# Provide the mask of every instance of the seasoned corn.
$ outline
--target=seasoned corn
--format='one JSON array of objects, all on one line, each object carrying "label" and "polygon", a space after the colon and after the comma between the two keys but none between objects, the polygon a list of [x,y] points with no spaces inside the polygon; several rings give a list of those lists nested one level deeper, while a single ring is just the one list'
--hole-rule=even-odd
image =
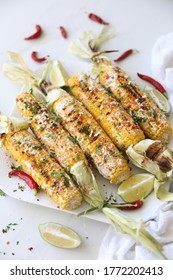
[{"label": "seasoned corn", "polygon": [[58,163],[51,159],[47,152],[43,148],[37,140],[26,130],[16,132],[5,135],[4,145],[11,155],[23,168],[47,194],[50,198],[56,202],[60,208],[68,210],[74,209],[80,206],[82,201],[82,197],[79,191],[69,176],[59,165]]},{"label": "seasoned corn", "polygon": [[115,99],[107,95],[103,88],[96,80],[85,74],[80,74],[70,78],[68,82],[71,89],[73,95],[83,103],[88,110],[102,127],[112,140],[119,149],[124,150],[128,148],[131,144],[135,144],[144,139],[144,135],[137,123],[136,125],[132,118]]},{"label": "seasoned corn", "polygon": [[62,96],[54,102],[53,107],[54,113],[62,117],[62,122],[64,126],[77,141],[82,149],[101,174],[112,183],[118,183],[128,178],[130,174],[130,170],[126,161],[119,151],[115,146],[111,140],[102,129],[95,120],[89,112],[84,108],[82,104],[69,95],[66,94],[65,96]]},{"label": "seasoned corn", "polygon": [[56,119],[48,110],[45,106],[40,103],[36,98],[27,92],[22,92],[24,93],[19,94],[16,100],[17,106],[23,117],[27,118],[30,123],[30,127],[38,139],[40,140],[51,157],[56,159],[64,169],[68,172],[70,172],[71,167],[80,161],[85,160],[83,161],[87,162],[86,158],[84,154],[73,137],[66,131],[60,123],[60,119]]},{"label": "seasoned corn", "polygon": [[100,82],[107,90],[114,98],[120,102],[123,107],[133,118],[139,125],[145,133],[146,137],[150,138],[154,140],[160,140],[164,142],[169,142],[172,134],[171,126],[165,115],[157,106],[154,101],[149,98],[139,87],[138,85],[131,81],[125,72],[121,69],[108,60],[104,59],[97,59],[96,62],[96,68],[98,72],[98,77]]}]

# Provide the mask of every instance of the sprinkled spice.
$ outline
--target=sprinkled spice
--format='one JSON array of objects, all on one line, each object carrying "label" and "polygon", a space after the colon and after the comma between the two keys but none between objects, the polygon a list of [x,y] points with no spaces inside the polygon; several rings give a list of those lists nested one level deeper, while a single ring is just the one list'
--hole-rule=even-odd
[{"label": "sprinkled spice", "polygon": [[65,39],[67,39],[67,33],[66,29],[62,26],[59,27],[62,37]]},{"label": "sprinkled spice", "polygon": [[31,58],[35,61],[39,63],[46,61],[49,56],[45,56],[40,58],[37,56],[37,52],[35,51],[34,50],[31,54]]},{"label": "sprinkled spice", "polygon": [[38,25],[35,26],[36,32],[29,36],[23,39],[28,40],[36,39],[40,37],[42,33],[42,29],[40,25],[36,24]]},{"label": "sprinkled spice", "polygon": [[129,49],[126,51],[116,59],[115,58],[114,62],[118,62],[123,60],[129,56],[130,55],[134,53],[135,52],[137,51],[133,49]]},{"label": "sprinkled spice", "polygon": [[19,225],[16,223],[10,223],[5,227],[7,228],[2,229],[2,233],[7,233],[11,228],[12,227]]},{"label": "sprinkled spice", "polygon": [[93,13],[89,13],[88,16],[89,19],[96,22],[100,24],[107,25],[109,25],[109,23],[105,21],[99,16]]},{"label": "sprinkled spice", "polygon": [[29,247],[28,250],[31,251],[33,250],[33,247]]}]

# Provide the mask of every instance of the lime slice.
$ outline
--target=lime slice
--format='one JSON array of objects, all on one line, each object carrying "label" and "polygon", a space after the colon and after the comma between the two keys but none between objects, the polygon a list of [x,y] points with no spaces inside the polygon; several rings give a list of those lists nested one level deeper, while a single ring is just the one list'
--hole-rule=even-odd
[{"label": "lime slice", "polygon": [[140,173],[142,174],[137,174],[130,177],[122,183],[120,185],[118,188],[118,190],[117,194],[126,202],[135,202],[135,201],[143,199],[150,194],[154,187],[154,184],[155,176],[145,173]]},{"label": "lime slice", "polygon": [[149,86],[145,87],[145,92],[149,98],[150,97],[154,102],[155,100],[155,102],[160,109],[167,114],[169,114],[171,110],[171,108],[170,104],[168,100],[161,92],[154,88],[148,87]]},{"label": "lime slice", "polygon": [[68,76],[64,69],[62,65],[59,61],[54,61],[52,67],[50,71],[49,77],[50,81],[54,86],[59,87],[67,86],[68,85],[67,80],[68,82]]},{"label": "lime slice", "polygon": [[81,240],[78,234],[71,229],[65,226],[55,223],[45,223],[39,225],[39,230],[42,238],[47,242],[57,247],[62,248],[75,248],[81,245]]}]

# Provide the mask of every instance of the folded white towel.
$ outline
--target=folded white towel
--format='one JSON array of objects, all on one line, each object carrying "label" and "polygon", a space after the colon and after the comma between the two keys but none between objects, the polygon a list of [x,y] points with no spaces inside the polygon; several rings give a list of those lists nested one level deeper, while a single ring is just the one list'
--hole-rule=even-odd
[{"label": "folded white towel", "polygon": [[[160,258],[158,257],[140,245],[137,245],[131,237],[117,233],[112,226],[110,226],[104,238],[99,251],[98,258],[100,260],[116,260],[114,259],[121,260],[151,260],[149,259],[156,260]],[[147,229],[157,240],[163,244],[164,252],[168,259],[173,259],[173,203],[164,203],[148,222],[148,226]]]},{"label": "folded white towel", "polygon": [[173,33],[169,33],[160,37],[156,42],[152,50],[151,63],[152,70],[154,75],[159,81],[161,83],[169,90],[173,91]]}]

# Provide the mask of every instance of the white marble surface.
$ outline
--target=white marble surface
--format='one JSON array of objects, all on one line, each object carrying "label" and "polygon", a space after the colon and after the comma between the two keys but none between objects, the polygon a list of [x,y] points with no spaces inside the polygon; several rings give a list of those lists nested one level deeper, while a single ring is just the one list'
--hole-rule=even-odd
[{"label": "white marble surface", "polygon": [[[88,20],[84,12],[93,12],[98,14],[111,23],[112,27],[116,30],[116,38],[106,44],[106,49],[115,48],[123,51],[129,48],[135,48],[141,52],[121,63],[122,68],[135,72],[144,72],[147,74],[151,74],[150,62],[151,50],[157,38],[161,35],[172,31],[173,21],[172,13],[173,9],[173,0],[121,0],[95,0],[91,1],[85,0],[51,0],[47,1],[35,0],[24,1],[20,0],[0,0],[0,32],[1,36],[0,51],[0,67],[2,70],[2,64],[7,61],[7,50],[15,51],[21,54],[27,63],[33,70],[39,67],[37,63],[33,62],[30,57],[31,51],[39,51],[41,55],[50,55],[52,59],[63,58],[67,67],[69,62],[73,61],[72,55],[68,51],[69,41],[75,38],[85,30],[91,29],[97,31],[100,26]],[[83,260],[88,259],[92,260],[97,258],[99,248],[103,237],[109,225],[88,219],[76,217],[72,215],[33,205],[7,197],[0,197],[0,259],[59,259],[64,260],[68,259]],[[38,224],[51,221],[64,224],[71,227],[79,233],[83,241],[82,246],[74,250],[65,250],[56,248],[45,243],[40,237],[38,230]],[[0,111],[4,114],[8,115],[13,107],[17,93],[20,89],[20,85],[17,85],[3,77],[1,70],[0,77],[0,92],[1,96],[0,107]],[[33,33],[34,27],[38,22],[44,29],[44,34],[42,38],[31,42],[22,39],[28,35]],[[58,26],[63,25],[67,28],[69,35],[69,39],[65,41],[59,34]],[[5,235],[1,231],[10,223],[18,225],[12,227]],[[82,69],[76,69],[75,64],[71,65],[72,71],[77,71]],[[83,67],[87,67],[85,61]],[[31,246],[34,250],[28,250]]]}]

